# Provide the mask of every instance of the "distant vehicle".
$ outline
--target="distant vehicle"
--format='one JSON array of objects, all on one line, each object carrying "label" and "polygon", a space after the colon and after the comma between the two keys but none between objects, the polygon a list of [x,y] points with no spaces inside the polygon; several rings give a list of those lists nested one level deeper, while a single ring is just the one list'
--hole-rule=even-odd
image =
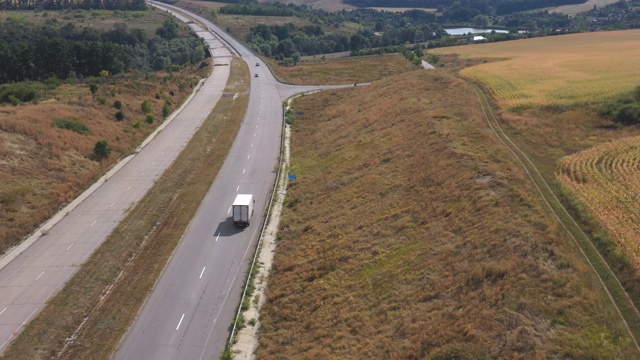
[{"label": "distant vehicle", "polygon": [[255,66],[260,66],[260,64],[258,63],[256,63]]},{"label": "distant vehicle", "polygon": [[253,214],[253,206],[255,201],[253,198],[252,194],[238,194],[235,199],[232,207],[234,224],[237,226],[241,226],[245,227],[250,225],[250,220]]},{"label": "distant vehicle", "polygon": [[259,77],[258,73],[255,73],[254,77]]}]

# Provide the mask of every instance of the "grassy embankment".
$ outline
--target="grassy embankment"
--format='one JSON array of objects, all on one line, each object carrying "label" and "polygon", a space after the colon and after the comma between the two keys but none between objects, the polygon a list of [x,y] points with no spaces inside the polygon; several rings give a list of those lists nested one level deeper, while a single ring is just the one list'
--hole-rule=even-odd
[{"label": "grassy embankment", "polygon": [[640,288],[637,284],[640,277],[637,218],[639,209],[635,200],[639,196],[637,171],[633,166],[640,156],[634,149],[634,141],[629,138],[640,134],[638,127],[619,127],[595,114],[602,102],[634,88],[640,84],[640,76],[636,70],[640,64],[640,53],[634,43],[640,32],[636,30],[624,31],[570,35],[543,39],[531,39],[515,42],[489,44],[433,50],[437,53],[455,52],[469,59],[482,57],[507,59],[477,66],[463,70],[462,75],[483,84],[505,110],[500,113],[507,133],[533,160],[542,174],[590,236],[591,241],[597,246],[617,275],[634,302],[640,308]]},{"label": "grassy embankment", "polygon": [[[244,116],[248,100],[249,72],[244,62],[233,60],[231,74],[224,96],[184,150],[139,204],[132,209],[99,249],[89,259],[59,294],[50,300],[45,309],[27,326],[5,354],[7,359],[47,359],[52,357],[75,359],[105,359],[109,357],[131,324],[169,258],[223,162]],[[234,99],[234,94],[241,95]]]},{"label": "grassy embankment", "polygon": [[268,286],[268,299],[261,313],[262,331],[258,358],[445,358],[458,353],[478,358],[534,358],[561,357],[610,359],[634,356],[633,345],[571,240],[546,210],[528,178],[507,151],[488,130],[473,90],[463,81],[440,70],[434,71],[412,71],[375,82],[369,86],[302,97],[295,104],[295,111],[304,112],[294,123],[291,172],[299,179],[290,183],[281,225],[280,240]]},{"label": "grassy embankment", "polygon": [[[92,95],[88,84],[80,80],[75,83],[58,86],[34,85],[24,85],[38,88],[38,102],[13,106],[0,104],[0,248],[0,254],[10,247],[15,245],[100,176],[121,157],[130,153],[160,124],[163,118],[162,109],[166,100],[170,101],[172,110],[189,95],[195,85],[209,70],[196,67],[172,74],[162,73],[139,74],[131,73],[96,79],[98,86],[96,94]],[[129,28],[142,28],[153,34],[156,28],[162,25],[166,15],[158,11],[129,13],[100,11],[40,12],[21,11],[0,13],[0,18],[10,17],[34,23],[57,20],[61,26],[72,20],[79,27],[83,22],[98,29],[111,29],[114,23],[127,21]],[[110,157],[99,162],[93,159],[93,150],[96,140],[105,139],[113,150]],[[78,132],[54,126],[55,122],[61,120],[82,124],[86,130]],[[145,99],[151,103],[155,121],[148,123],[140,106]],[[120,101],[126,118],[118,122],[115,117],[117,110],[114,106],[114,101]]]}]

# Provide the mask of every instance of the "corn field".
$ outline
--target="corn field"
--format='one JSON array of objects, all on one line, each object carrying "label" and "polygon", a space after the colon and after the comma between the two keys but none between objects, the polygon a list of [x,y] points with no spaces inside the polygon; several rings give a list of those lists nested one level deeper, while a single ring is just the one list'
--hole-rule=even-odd
[{"label": "corn field", "polygon": [[622,249],[632,262],[636,270],[640,270],[640,137],[631,137],[600,145],[585,151],[564,158],[559,164],[557,171],[557,176],[561,183],[576,195],[601,226],[608,234]]}]

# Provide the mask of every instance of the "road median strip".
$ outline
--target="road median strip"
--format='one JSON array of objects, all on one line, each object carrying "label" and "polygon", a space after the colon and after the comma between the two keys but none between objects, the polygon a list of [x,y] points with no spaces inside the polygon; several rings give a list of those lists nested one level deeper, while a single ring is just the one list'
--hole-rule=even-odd
[{"label": "road median strip", "polygon": [[[224,95],[189,143],[170,167],[156,182],[145,197],[131,210],[113,232],[58,294],[54,296],[40,314],[28,325],[7,350],[4,357],[14,359],[75,358],[102,359],[110,357],[133,322],[160,275],[223,163],[244,117],[248,101],[249,70],[244,62],[234,59],[231,66],[231,72]],[[234,99],[235,92],[242,94]]]}]

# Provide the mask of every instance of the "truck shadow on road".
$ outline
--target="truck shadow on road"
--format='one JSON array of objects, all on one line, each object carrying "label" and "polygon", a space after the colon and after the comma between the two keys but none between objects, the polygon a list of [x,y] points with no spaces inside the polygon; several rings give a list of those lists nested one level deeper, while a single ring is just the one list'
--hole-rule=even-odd
[{"label": "truck shadow on road", "polygon": [[225,218],[225,221],[219,223],[214,233],[214,237],[225,237],[232,236],[239,233],[243,232],[247,227],[240,227],[235,225],[233,221],[233,217],[232,216]]}]

